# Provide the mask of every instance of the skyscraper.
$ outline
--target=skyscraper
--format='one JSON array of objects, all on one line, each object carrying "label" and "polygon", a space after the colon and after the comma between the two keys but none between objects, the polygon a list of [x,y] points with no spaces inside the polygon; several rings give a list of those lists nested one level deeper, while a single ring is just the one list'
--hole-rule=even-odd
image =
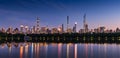
[{"label": "skyscraper", "polygon": [[69,25],[69,16],[67,16],[67,31],[68,33]]},{"label": "skyscraper", "polygon": [[64,31],[64,25],[62,23],[62,34]]},{"label": "skyscraper", "polygon": [[85,30],[86,20],[86,15],[85,13],[83,17],[84,21],[83,19],[83,25],[84,23],[83,27]]},{"label": "skyscraper", "polygon": [[35,26],[33,26],[32,31],[32,33],[35,33],[36,31]]},{"label": "skyscraper", "polygon": [[77,22],[76,21],[73,27],[73,33],[76,33]]},{"label": "skyscraper", "polygon": [[84,26],[83,24],[84,32],[84,33],[88,32],[88,24],[86,22],[86,14],[84,14],[83,19],[84,19],[83,22]]},{"label": "skyscraper", "polygon": [[24,27],[23,25],[20,25],[20,32],[23,33]]},{"label": "skyscraper", "polygon": [[75,22],[75,34],[77,31],[76,32],[77,27],[77,22]]},{"label": "skyscraper", "polygon": [[37,16],[36,25],[36,32],[39,33],[40,27],[39,23],[40,25],[40,20]]},{"label": "skyscraper", "polygon": [[27,26],[25,26],[25,32],[28,33],[29,27]]}]

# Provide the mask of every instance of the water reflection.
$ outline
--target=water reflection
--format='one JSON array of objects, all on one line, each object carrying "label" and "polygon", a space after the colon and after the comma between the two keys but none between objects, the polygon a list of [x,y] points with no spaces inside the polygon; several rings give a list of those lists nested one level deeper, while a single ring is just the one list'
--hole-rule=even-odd
[{"label": "water reflection", "polygon": [[31,51],[30,58],[33,58],[33,42],[31,46]]},{"label": "water reflection", "polygon": [[57,44],[57,43],[32,43],[24,42],[26,43],[2,43],[0,46],[0,57],[3,58],[118,58],[120,57],[119,53],[120,55],[120,45],[118,44],[74,44],[70,43],[66,44],[60,43]]},{"label": "water reflection", "polygon": [[62,48],[62,43],[61,43],[59,44],[58,45],[58,58],[61,58],[61,48],[62,50],[61,46]]},{"label": "water reflection", "polygon": [[71,44],[67,44],[67,58],[69,58],[69,45]]},{"label": "water reflection", "polygon": [[29,57],[28,56],[28,44],[26,44],[25,47],[25,58]]},{"label": "water reflection", "polygon": [[104,54],[105,52],[104,57],[106,58],[107,48],[107,44],[104,44]]},{"label": "water reflection", "polygon": [[93,44],[91,44],[90,47],[91,48],[90,50],[91,54],[90,52],[91,55],[91,58],[93,58],[94,54],[93,53]]},{"label": "water reflection", "polygon": [[20,58],[23,58],[23,45],[20,45]]},{"label": "water reflection", "polygon": [[77,58],[77,44],[75,44],[74,53],[74,58]]},{"label": "water reflection", "polygon": [[1,48],[4,48],[5,46],[4,42],[2,45],[1,43]]},{"label": "water reflection", "polygon": [[14,43],[14,47],[18,48],[16,47],[18,47],[18,43]]},{"label": "water reflection", "polygon": [[88,58],[88,44],[85,44],[85,58]]}]

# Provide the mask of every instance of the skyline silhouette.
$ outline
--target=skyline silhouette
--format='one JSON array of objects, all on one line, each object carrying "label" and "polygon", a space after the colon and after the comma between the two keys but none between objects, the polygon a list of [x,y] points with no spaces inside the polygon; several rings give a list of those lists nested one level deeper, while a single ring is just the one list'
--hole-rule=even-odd
[{"label": "skyline silhouette", "polygon": [[120,26],[119,20],[120,16],[119,18],[120,12],[119,14],[120,7],[119,9],[120,1],[118,0],[33,0],[35,1],[31,0],[0,0],[0,28],[2,27],[6,28],[11,26],[14,27],[19,27],[21,24],[26,25],[32,26],[36,24],[35,22],[37,15],[40,19],[40,26],[44,26],[48,25],[50,27],[57,27],[62,24],[64,24],[66,28],[66,16],[69,16],[70,18],[70,27],[74,26],[74,22],[78,21],[77,22],[77,30],[83,28],[83,16],[86,12],[86,18],[88,25],[90,29],[95,28],[102,26],[108,27],[106,28],[109,29],[115,29]]}]

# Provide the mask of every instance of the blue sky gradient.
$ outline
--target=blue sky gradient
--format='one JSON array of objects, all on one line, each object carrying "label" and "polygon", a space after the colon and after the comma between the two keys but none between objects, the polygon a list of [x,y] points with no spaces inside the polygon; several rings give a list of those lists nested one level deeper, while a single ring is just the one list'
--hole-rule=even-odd
[{"label": "blue sky gradient", "polygon": [[82,28],[83,28],[83,17],[86,12],[87,18],[87,22],[89,26],[89,29],[94,28],[96,28],[100,26],[106,26],[107,29],[115,29],[116,27],[120,27],[120,0],[0,0],[0,28],[3,27],[7,28],[7,27],[11,26],[15,28],[20,26],[20,24],[22,24],[30,26],[34,26],[36,23],[36,17],[39,17],[40,19],[40,24],[41,26],[45,26],[48,25],[50,27],[57,27],[62,24],[64,24],[66,28],[66,16],[69,16],[70,18],[70,27],[72,28],[74,24],[74,22],[78,22],[77,28],[78,30]]}]

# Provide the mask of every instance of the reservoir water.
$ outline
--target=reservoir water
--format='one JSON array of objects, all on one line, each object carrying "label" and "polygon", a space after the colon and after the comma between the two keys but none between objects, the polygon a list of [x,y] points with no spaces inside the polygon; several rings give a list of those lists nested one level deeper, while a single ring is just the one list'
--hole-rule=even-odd
[{"label": "reservoir water", "polygon": [[14,43],[4,43],[0,44],[0,58],[120,58],[120,45],[118,44],[100,44],[84,43],[32,43],[28,42],[16,43],[12,42]]}]

